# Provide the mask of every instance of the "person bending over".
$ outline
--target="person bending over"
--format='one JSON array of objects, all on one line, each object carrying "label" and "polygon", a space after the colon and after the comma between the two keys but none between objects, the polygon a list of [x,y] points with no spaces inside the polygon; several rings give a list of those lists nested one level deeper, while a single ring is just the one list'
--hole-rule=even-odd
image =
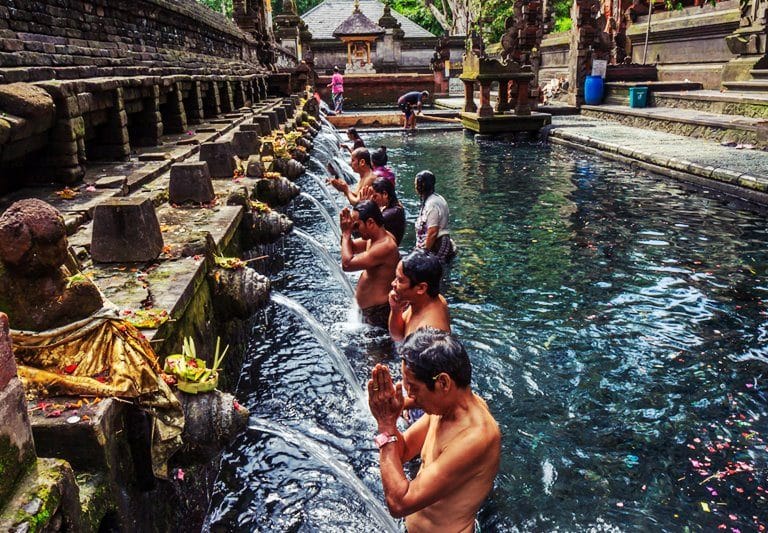
[{"label": "person bending over", "polygon": [[[400,348],[403,381],[394,386],[388,367],[377,364],[368,383],[369,406],[378,426],[378,433],[373,440],[379,448],[380,469],[386,504],[393,517],[405,517],[405,527],[409,533],[432,532],[474,532],[477,512],[492,488],[500,463],[501,437],[499,428],[485,402],[471,390],[471,365],[466,351],[460,343],[448,333],[424,327],[410,335]],[[402,434],[395,425],[403,407],[403,386],[415,404],[427,413]],[[411,481],[405,476],[403,464],[420,455],[421,464],[417,474]]]},{"label": "person bending over", "polygon": [[421,113],[423,105],[423,102],[429,98],[429,91],[411,91],[400,96],[397,101],[397,105],[404,115],[404,129],[408,129],[415,130],[416,126],[416,115]]},{"label": "person bending over", "polygon": [[[356,299],[367,323],[386,329],[389,316],[389,288],[394,277],[395,269],[399,261],[399,251],[393,236],[383,226],[383,219],[380,208],[371,200],[365,200],[358,203],[352,210],[345,208],[340,214],[340,225],[342,233],[341,246],[341,259],[342,269],[346,272],[363,270],[356,288]],[[359,239],[352,239],[353,230],[360,235]]]},{"label": "person bending over", "polygon": [[438,330],[451,332],[449,309],[446,300],[439,292],[443,270],[440,260],[432,254],[417,249],[404,257],[396,267],[395,276],[389,296],[390,314],[388,326],[392,340],[400,341],[418,329],[425,327],[432,327]]}]

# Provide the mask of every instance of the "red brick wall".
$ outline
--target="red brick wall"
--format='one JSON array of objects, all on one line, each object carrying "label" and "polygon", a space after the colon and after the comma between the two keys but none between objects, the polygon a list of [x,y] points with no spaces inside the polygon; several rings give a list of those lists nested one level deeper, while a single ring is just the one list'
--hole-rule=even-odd
[{"label": "red brick wall", "polygon": [[[364,75],[344,75],[344,88],[345,108],[359,107],[367,105],[390,105],[395,108],[397,98],[404,93],[416,90],[420,91],[427,90],[433,95],[435,91],[434,74],[386,74]],[[319,76],[317,83],[317,87],[324,99],[332,106],[330,90],[327,86],[330,82],[330,76]]]}]

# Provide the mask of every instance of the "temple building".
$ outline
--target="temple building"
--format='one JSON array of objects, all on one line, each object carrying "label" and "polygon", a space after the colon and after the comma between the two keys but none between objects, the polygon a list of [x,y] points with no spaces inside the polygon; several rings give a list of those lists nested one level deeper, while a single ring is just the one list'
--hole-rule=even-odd
[{"label": "temple building", "polygon": [[400,72],[431,72],[431,63],[438,37],[390,8],[384,3],[377,0],[326,0],[301,16],[312,36],[310,45],[314,55],[314,66],[319,73],[328,72],[335,66],[339,66],[345,73]]}]

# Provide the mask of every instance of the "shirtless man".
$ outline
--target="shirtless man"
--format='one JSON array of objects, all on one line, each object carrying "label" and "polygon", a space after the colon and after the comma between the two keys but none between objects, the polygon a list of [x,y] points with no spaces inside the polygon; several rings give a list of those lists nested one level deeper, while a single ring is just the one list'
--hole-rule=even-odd
[{"label": "shirtless man", "polygon": [[[389,291],[400,256],[394,237],[383,226],[383,218],[380,208],[372,201],[366,200],[358,203],[352,210],[345,208],[340,215],[340,225],[342,233],[341,246],[342,269],[346,272],[364,270],[359,280],[356,291],[356,300],[362,311],[365,321],[372,325],[386,328],[389,315]],[[353,239],[351,235],[354,229],[359,233],[361,239]]]},{"label": "shirtless man", "polygon": [[351,191],[348,184],[344,180],[337,177],[329,179],[328,182],[336,189],[344,194],[351,205],[356,205],[361,199],[359,196],[360,191],[365,187],[371,186],[377,177],[372,168],[370,151],[365,147],[352,150],[350,164],[354,172],[358,174],[360,178],[355,191]]},{"label": "shirtless man", "polygon": [[[477,512],[490,491],[499,468],[501,443],[500,431],[485,402],[470,389],[471,366],[467,353],[460,343],[447,333],[424,327],[409,336],[401,347],[403,381],[394,387],[388,367],[379,364],[372,370],[372,378],[368,383],[369,405],[378,425],[378,434],[374,440],[380,451],[380,468],[386,503],[392,516],[404,518],[408,533],[431,532],[474,532]],[[395,424],[403,406],[403,385],[415,403],[427,412],[402,435]],[[410,482],[405,475],[403,465],[418,455],[422,458],[418,474]]]},{"label": "shirtless man", "polygon": [[400,341],[418,329],[428,326],[450,333],[450,317],[447,303],[444,297],[439,294],[439,286],[443,271],[440,259],[418,248],[402,259],[396,268],[395,276],[389,296],[390,314],[388,324],[390,334],[393,340]]}]

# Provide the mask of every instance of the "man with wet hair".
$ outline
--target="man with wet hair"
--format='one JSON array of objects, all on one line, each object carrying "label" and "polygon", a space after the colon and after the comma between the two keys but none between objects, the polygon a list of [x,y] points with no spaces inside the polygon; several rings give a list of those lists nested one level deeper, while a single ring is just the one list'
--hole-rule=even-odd
[{"label": "man with wet hair", "polygon": [[373,172],[371,161],[371,154],[367,148],[362,147],[352,150],[350,157],[350,164],[352,169],[361,177],[354,192],[349,189],[349,185],[342,179],[338,177],[330,178],[328,181],[333,187],[344,194],[351,205],[355,205],[361,200],[359,194],[364,187],[371,186],[377,177]]},{"label": "man with wet hair", "polygon": [[[442,531],[473,532],[476,526],[476,514],[491,489],[499,468],[501,441],[499,428],[485,402],[470,389],[471,365],[466,351],[460,343],[448,333],[430,328],[422,328],[410,335],[400,348],[403,381],[394,386],[388,367],[377,364],[368,383],[369,405],[378,426],[378,433],[374,440],[380,451],[380,468],[386,503],[393,517],[405,517],[405,527],[410,533]],[[402,435],[395,424],[403,406],[403,386],[415,404],[427,412]],[[418,455],[421,459],[421,466],[416,476],[409,482],[402,465]]]},{"label": "man with wet hair", "polygon": [[416,249],[401,260],[397,266],[389,297],[390,313],[388,324],[390,334],[394,341],[400,341],[418,329],[429,326],[450,333],[450,317],[447,302],[439,292],[443,268],[438,257],[423,250]]},{"label": "man with wet hair", "polygon": [[[389,291],[400,256],[394,237],[384,227],[384,221],[380,208],[373,201],[365,200],[355,205],[353,209],[345,208],[340,214],[340,225],[342,233],[341,246],[342,269],[347,272],[363,270],[356,289],[356,299],[366,323],[386,329],[389,316]],[[353,230],[360,235],[359,239],[352,239]]]}]

